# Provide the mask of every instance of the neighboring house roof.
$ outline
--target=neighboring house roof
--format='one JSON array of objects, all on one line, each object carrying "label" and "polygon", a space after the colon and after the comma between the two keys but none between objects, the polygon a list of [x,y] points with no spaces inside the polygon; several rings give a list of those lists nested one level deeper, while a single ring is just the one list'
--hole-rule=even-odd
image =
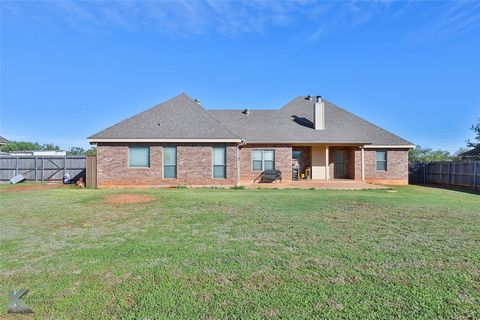
[{"label": "neighboring house roof", "polygon": [[314,109],[315,99],[308,100],[304,97],[297,97],[279,110],[250,110],[247,114],[239,110],[206,110],[184,93],[177,97],[121,122],[94,135],[89,138],[91,142],[99,142],[103,139],[115,141],[122,139],[132,140],[139,139],[243,139],[248,143],[327,143],[411,147],[413,144],[325,100],[325,130],[314,130]]},{"label": "neighboring house roof", "polygon": [[463,153],[459,154],[459,157],[462,159],[480,159],[480,146],[478,146],[475,148],[470,150]]},{"label": "neighboring house roof", "polygon": [[1,136],[0,137],[0,144],[7,144],[10,142],[8,140]]},{"label": "neighboring house roof", "polygon": [[317,143],[336,143],[367,144],[391,146],[409,146],[413,144],[325,100],[325,130],[314,130],[314,100],[308,100],[303,97],[297,97],[279,110],[250,110],[247,115],[240,110],[210,110],[209,112],[226,125],[234,132],[249,142],[279,142],[300,143],[304,142]]},{"label": "neighboring house roof", "polygon": [[63,156],[67,154],[68,153],[64,150],[24,150],[20,151],[15,151],[9,152],[9,155],[16,156],[30,155],[41,156]]},{"label": "neighboring house roof", "polygon": [[240,140],[240,137],[235,134],[216,119],[197,103],[185,94],[181,94],[165,102],[155,106],[145,111],[118,123],[89,137],[90,140],[107,139],[159,139],[157,138],[177,140],[180,139],[190,140],[194,139],[209,140],[216,139],[235,140]]}]

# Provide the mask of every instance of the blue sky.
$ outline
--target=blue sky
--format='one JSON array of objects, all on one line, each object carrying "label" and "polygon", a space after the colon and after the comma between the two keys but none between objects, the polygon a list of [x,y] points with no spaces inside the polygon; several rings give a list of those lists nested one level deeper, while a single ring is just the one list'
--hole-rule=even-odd
[{"label": "blue sky", "polygon": [[465,144],[466,139],[472,137],[469,127],[480,114],[480,2],[403,2],[398,1],[286,2],[185,2],[94,2],[26,2],[2,1],[0,25],[0,135],[12,140],[26,140],[57,144],[64,148],[75,146],[89,147],[85,137],[182,92],[199,99],[206,108],[235,108],[268,109],[279,108],[298,95],[319,95],[417,144],[454,151]]}]

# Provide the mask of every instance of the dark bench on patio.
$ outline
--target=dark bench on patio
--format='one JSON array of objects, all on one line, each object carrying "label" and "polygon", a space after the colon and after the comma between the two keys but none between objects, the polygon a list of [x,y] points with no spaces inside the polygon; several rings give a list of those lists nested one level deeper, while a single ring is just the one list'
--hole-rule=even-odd
[{"label": "dark bench on patio", "polygon": [[[282,181],[282,174],[280,170],[265,170],[260,176],[260,182],[267,182]],[[255,179],[256,180],[259,178]]]}]

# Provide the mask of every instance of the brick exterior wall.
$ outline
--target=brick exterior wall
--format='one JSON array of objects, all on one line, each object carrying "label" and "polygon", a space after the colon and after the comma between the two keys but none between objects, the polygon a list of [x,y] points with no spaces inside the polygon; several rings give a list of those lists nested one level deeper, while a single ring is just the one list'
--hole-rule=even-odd
[{"label": "brick exterior wall", "polygon": [[354,159],[353,163],[354,162],[353,166],[354,168],[354,172],[353,179],[356,180],[361,180],[361,149],[359,147],[353,148],[352,149],[351,154],[352,152]]},{"label": "brick exterior wall", "polygon": [[387,150],[387,171],[376,171],[376,149],[365,149],[365,179],[367,182],[388,184],[393,184],[404,185],[408,184],[408,150],[404,149],[378,149],[379,150]]},{"label": "brick exterior wall", "polygon": [[[139,144],[117,143],[114,144],[98,144],[97,149],[97,183],[98,187],[119,186],[148,185],[154,186],[169,185],[234,185],[237,179],[236,164],[236,145],[226,145],[226,179],[213,179],[212,174],[212,144],[176,144],[177,150],[177,179],[163,179],[163,146],[174,146],[171,144]],[[150,168],[130,168],[128,165],[129,146],[150,146]]]},{"label": "brick exterior wall", "polygon": [[[159,144],[99,143],[97,147],[97,183],[99,187],[144,185],[146,186],[193,185],[235,185],[237,181],[237,147],[233,144],[226,146],[226,179],[212,179],[212,144],[176,144],[177,150],[177,179],[163,179],[163,146],[172,146],[172,144]],[[365,149],[365,180],[369,182],[389,184],[408,184],[408,151],[404,149],[387,149],[387,171],[376,171],[376,149]],[[248,144],[239,148],[240,182],[253,182],[262,172],[252,170],[252,149],[268,149],[275,150],[275,168],[281,171],[284,181],[291,181],[292,145],[273,145]],[[335,150],[345,150],[346,173],[343,178],[361,180],[361,151],[359,147],[346,147],[330,146],[329,151],[329,172],[330,180],[335,179]],[[128,146],[150,146],[150,168],[129,168],[128,163]],[[311,147],[293,147],[294,150],[303,150],[303,167],[311,166]]]},{"label": "brick exterior wall", "polygon": [[[365,149],[364,153],[365,159],[365,179],[367,182],[387,184],[391,184],[404,185],[408,184],[408,150],[404,149],[378,149],[379,150],[387,150],[387,171],[376,171],[376,149]],[[346,175],[343,177],[347,179],[361,180],[361,149],[358,147],[341,147],[333,146],[329,148],[329,167],[330,179],[341,178],[334,175],[335,169],[335,151],[344,149],[346,158]]]},{"label": "brick exterior wall", "polygon": [[[153,185],[162,180],[162,159],[163,155],[161,146],[157,145],[150,146],[150,168],[130,168],[128,165],[129,152],[128,151],[129,144],[97,144],[97,187],[113,185]],[[147,146],[143,144],[135,144],[135,146]]]},{"label": "brick exterior wall", "polygon": [[275,150],[275,169],[280,170],[282,173],[283,181],[292,181],[292,145],[270,145],[252,144],[248,144],[241,147],[240,150],[240,180],[247,182],[252,182],[261,175],[261,171],[253,171],[252,166],[252,150],[257,149],[264,149]]}]

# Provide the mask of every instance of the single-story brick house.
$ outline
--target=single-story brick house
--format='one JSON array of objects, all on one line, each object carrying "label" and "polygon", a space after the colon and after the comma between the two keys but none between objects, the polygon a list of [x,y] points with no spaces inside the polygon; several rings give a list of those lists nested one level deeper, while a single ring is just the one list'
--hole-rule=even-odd
[{"label": "single-story brick house", "polygon": [[278,110],[208,110],[203,108],[198,100],[192,100],[187,94],[182,94],[112,126],[89,137],[89,142],[97,145],[97,183],[99,187],[127,185],[234,185],[253,181],[266,169],[281,170],[284,181],[292,181],[292,163],[296,165],[295,178],[309,173],[312,180],[350,179],[389,184],[408,184],[408,151],[415,145],[319,97],[305,96],[297,97]]}]

